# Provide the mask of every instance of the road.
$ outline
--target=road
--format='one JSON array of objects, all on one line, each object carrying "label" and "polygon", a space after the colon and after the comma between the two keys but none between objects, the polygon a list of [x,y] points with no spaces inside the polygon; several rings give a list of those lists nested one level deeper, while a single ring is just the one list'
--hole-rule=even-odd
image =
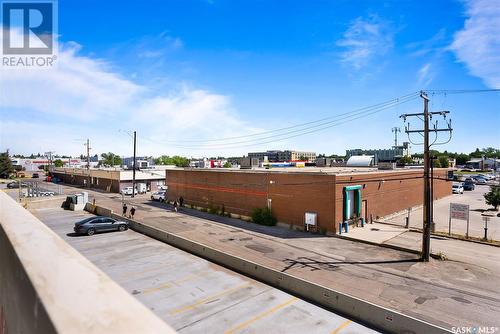
[{"label": "road", "polygon": [[179,332],[186,333],[330,333],[374,333],[374,331],[359,324],[274,288],[236,273],[158,241],[132,231],[98,234],[91,237],[73,235],[72,231],[73,223],[88,216],[88,213],[65,211],[59,208],[44,208],[33,212],[37,217],[67,242]]},{"label": "road", "polygon": [[[448,233],[449,227],[449,211],[450,203],[468,204],[470,208],[470,218],[469,235],[481,238],[484,236],[484,222],[481,215],[483,211],[491,207],[485,204],[484,194],[489,191],[489,186],[483,185],[476,185],[475,190],[471,191],[465,191],[464,194],[454,194],[438,200],[434,201],[434,221],[436,225],[436,231]],[[491,217],[488,227],[488,239],[500,240],[500,217]],[[422,228],[422,207],[417,207],[412,209],[410,216],[410,227]],[[457,234],[465,235],[466,231],[466,221],[456,220],[452,220],[452,233]],[[406,213],[402,213],[382,220],[381,221],[404,226],[405,222]]]}]

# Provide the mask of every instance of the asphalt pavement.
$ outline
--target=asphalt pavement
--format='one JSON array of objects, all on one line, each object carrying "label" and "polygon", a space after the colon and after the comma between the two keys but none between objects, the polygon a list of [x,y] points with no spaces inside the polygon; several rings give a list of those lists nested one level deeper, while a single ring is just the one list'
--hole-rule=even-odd
[{"label": "asphalt pavement", "polygon": [[59,208],[45,208],[32,212],[67,242],[179,332],[186,333],[364,333],[375,333],[371,329],[279,290],[226,269],[161,242],[132,231],[97,234],[91,237],[74,235],[72,231],[73,223],[91,215],[84,212],[65,211]]}]

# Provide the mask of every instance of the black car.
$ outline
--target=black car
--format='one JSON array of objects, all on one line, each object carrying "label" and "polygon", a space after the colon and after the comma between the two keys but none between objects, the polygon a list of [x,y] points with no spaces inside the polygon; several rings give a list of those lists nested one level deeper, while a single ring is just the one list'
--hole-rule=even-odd
[{"label": "black car", "polygon": [[7,184],[7,188],[11,189],[18,188],[19,188],[20,185],[23,188],[28,186],[27,184],[22,182],[20,183],[16,181],[13,181]]},{"label": "black car", "polygon": [[112,218],[101,216],[97,216],[93,217],[87,218],[75,223],[74,232],[78,234],[85,234],[90,236],[97,232],[116,231],[124,231],[128,229],[128,223],[124,221],[118,221]]},{"label": "black car", "polygon": [[475,187],[473,179],[469,178],[467,178],[463,184],[463,189],[467,191],[470,191],[475,189]]},{"label": "black car", "polygon": [[39,178],[39,174],[37,173],[33,173],[32,176],[32,178]]}]

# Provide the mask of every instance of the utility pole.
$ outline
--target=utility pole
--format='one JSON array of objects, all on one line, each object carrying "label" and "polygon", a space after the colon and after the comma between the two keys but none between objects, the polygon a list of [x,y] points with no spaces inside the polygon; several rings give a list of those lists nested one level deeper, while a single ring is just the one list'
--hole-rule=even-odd
[{"label": "utility pole", "polygon": [[401,130],[399,127],[394,127],[390,130],[393,132],[394,132],[395,136],[395,140],[394,147],[396,148],[398,146],[397,141],[397,133],[402,131]]},{"label": "utility pole", "polygon": [[88,137],[85,145],[84,143],[85,147],[86,145],[87,153],[87,187],[90,187],[90,148],[90,143]]},{"label": "utility pole", "polygon": [[[423,229],[421,259],[423,261],[428,262],[430,257],[430,240],[432,224],[432,202],[433,200],[431,191],[430,170],[431,166],[430,151],[430,147],[435,144],[443,144],[449,142],[451,139],[452,128],[451,127],[451,120],[447,123],[448,127],[440,129],[437,128],[437,120],[433,126],[433,129],[429,129],[429,123],[433,115],[442,115],[445,119],[449,111],[429,112],[428,107],[429,99],[427,95],[424,91],[420,91],[420,96],[423,100],[424,104],[424,109],[423,113],[404,114],[400,116],[406,122],[406,117],[417,117],[421,120],[423,116],[424,129],[410,130],[410,126],[409,124],[404,128],[409,138],[411,133],[418,133],[423,136],[423,142],[424,150],[424,187],[423,210]],[[449,132],[449,138],[446,142],[436,143],[438,132]],[[436,134],[436,138],[433,143],[429,143],[429,132],[433,132]],[[411,142],[415,145],[416,143]]]},{"label": "utility pole", "polygon": [[434,185],[434,162],[437,158],[437,157],[433,155],[431,156],[430,157],[430,176],[431,180],[430,193],[430,199],[431,197],[430,206],[430,212],[431,232],[434,233],[435,231],[435,227],[433,211],[434,205],[433,207]]},{"label": "utility pole", "polygon": [[135,196],[135,182],[136,164],[136,131],[134,131],[133,142],[134,140],[133,147],[133,170],[132,193],[132,198],[136,197]]}]

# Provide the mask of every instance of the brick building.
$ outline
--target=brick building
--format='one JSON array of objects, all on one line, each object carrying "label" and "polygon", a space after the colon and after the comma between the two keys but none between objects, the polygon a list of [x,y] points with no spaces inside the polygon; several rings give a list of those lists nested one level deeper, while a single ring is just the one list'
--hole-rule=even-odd
[{"label": "brick building", "polygon": [[[80,186],[90,186],[90,188],[103,190],[109,192],[119,193],[125,187],[132,186],[133,171],[129,170],[115,169],[96,169],[92,168],[88,170],[85,168],[51,168],[51,174],[59,179],[64,183]],[[136,184],[141,183],[145,183],[147,191],[156,191],[160,185],[164,185],[165,181],[165,174],[164,170],[138,170],[136,173]]]},{"label": "brick building", "polygon": [[[357,217],[362,217],[369,221],[371,216],[374,219],[423,203],[423,170],[407,170],[379,171],[367,168],[361,170],[342,168],[307,168],[298,170],[283,169],[279,170],[212,170],[172,169],[166,171],[166,183],[169,187],[168,196],[171,200],[183,196],[185,203],[203,207],[224,207],[226,212],[247,216],[250,216],[253,209],[269,206],[280,223],[292,225],[302,229],[305,225],[305,213],[315,213],[317,218],[317,230],[336,233],[339,223]],[[446,180],[447,169],[435,169],[434,196],[437,199],[451,194],[451,182]]]}]

